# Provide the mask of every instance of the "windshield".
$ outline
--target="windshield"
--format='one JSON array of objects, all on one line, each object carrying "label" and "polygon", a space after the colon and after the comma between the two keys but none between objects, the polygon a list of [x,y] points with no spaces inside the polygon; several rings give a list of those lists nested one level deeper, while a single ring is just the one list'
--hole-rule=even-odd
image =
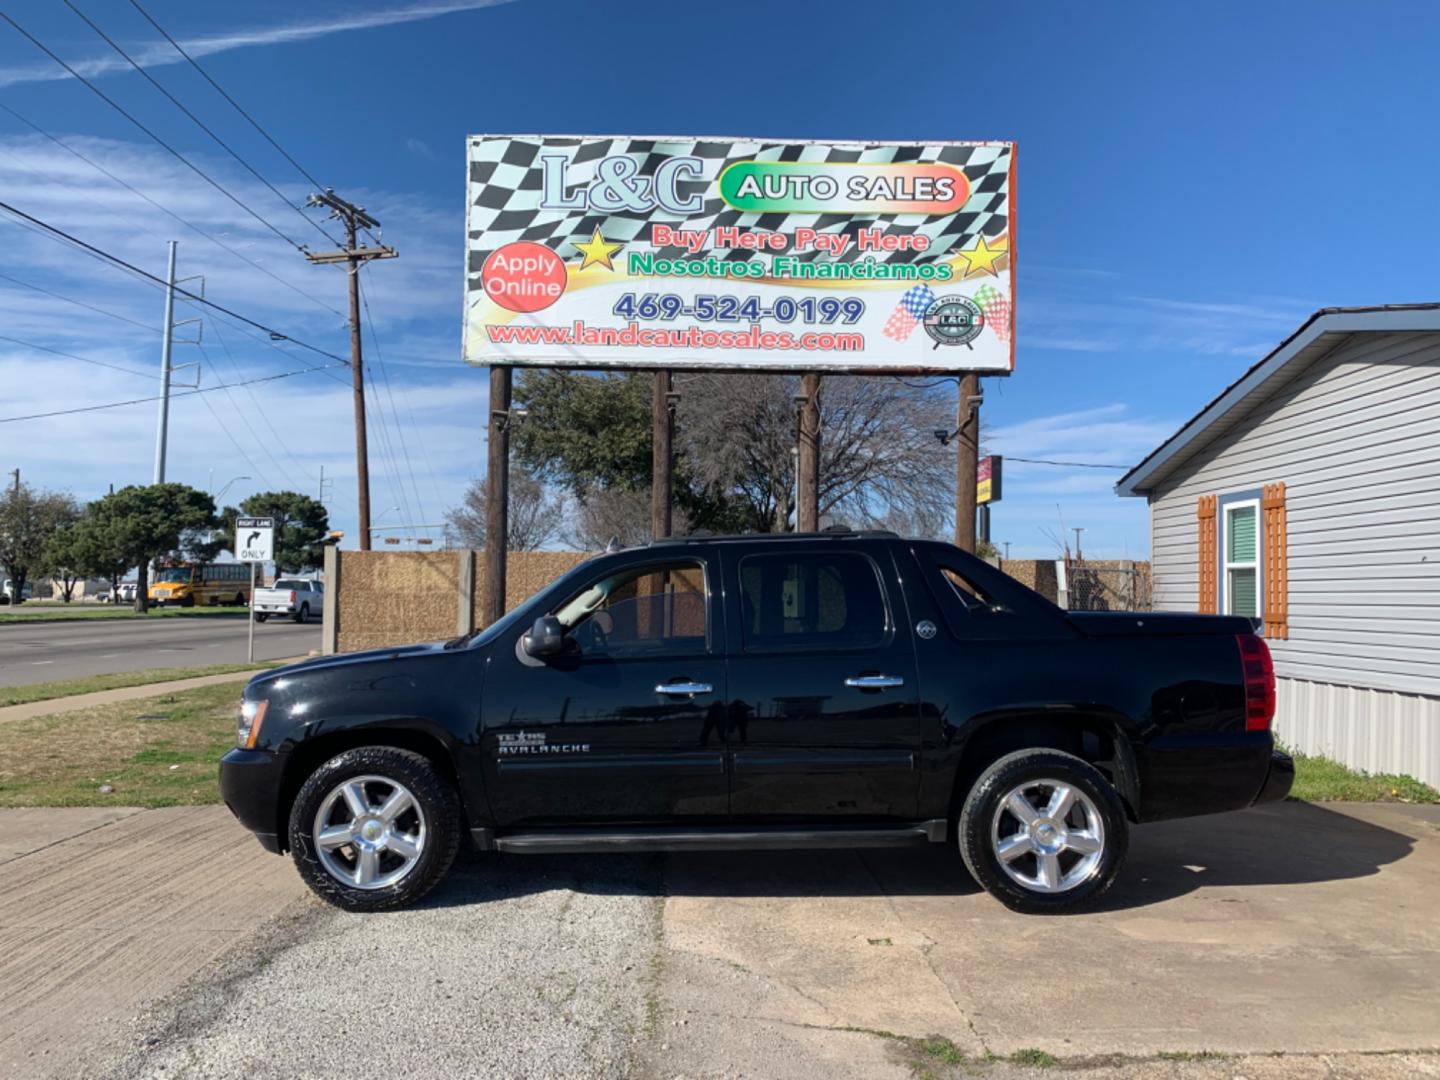
[{"label": "windshield", "polygon": [[156,580],[160,582],[190,584],[193,572],[191,568],[176,568],[161,571]]},{"label": "windshield", "polygon": [[544,613],[546,598],[553,599],[555,592],[564,595],[574,588],[574,581],[584,573],[592,571],[591,560],[579,564],[546,587],[513,608],[492,624],[471,634],[454,639],[447,643],[447,647],[456,648],[468,645],[482,645],[490,642],[518,623],[533,619],[537,613]]}]

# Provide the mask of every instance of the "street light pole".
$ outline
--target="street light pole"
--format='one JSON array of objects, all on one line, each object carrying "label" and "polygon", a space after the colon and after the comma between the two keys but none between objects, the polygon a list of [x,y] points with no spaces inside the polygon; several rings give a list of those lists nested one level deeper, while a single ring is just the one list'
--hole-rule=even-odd
[{"label": "street light pole", "polygon": [[173,321],[175,286],[177,241],[168,241],[168,263],[163,325],[161,377],[157,424],[157,432],[153,479],[154,485],[164,483],[168,432],[168,415],[172,369]]}]

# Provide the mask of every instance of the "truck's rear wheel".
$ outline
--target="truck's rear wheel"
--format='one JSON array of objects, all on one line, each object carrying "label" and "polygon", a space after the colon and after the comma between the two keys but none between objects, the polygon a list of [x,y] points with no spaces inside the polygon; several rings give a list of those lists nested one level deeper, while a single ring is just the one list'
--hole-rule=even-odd
[{"label": "truck's rear wheel", "polygon": [[310,610],[308,604],[302,604],[299,610],[294,617],[294,622],[301,624],[308,623],[310,615]]},{"label": "truck's rear wheel", "polygon": [[290,848],[295,863],[307,885],[323,899],[346,910],[364,912],[404,906],[420,899],[440,881],[454,860],[459,841],[460,812],[457,793],[426,758],[413,752],[384,745],[351,749],[327,761],[308,778],[295,799],[289,823]]},{"label": "truck's rear wheel", "polygon": [[1026,913],[1046,913],[1072,909],[1097,899],[1113,884],[1128,848],[1128,825],[1119,795],[1099,771],[1078,757],[1054,749],[1038,748],[1016,751],[997,760],[982,773],[966,799],[959,818],[959,844],[963,861],[979,884],[1008,907]]}]

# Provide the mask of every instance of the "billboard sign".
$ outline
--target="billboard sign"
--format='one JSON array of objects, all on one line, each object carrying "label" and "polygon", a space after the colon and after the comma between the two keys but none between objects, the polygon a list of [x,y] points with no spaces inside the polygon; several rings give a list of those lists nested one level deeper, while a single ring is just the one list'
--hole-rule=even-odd
[{"label": "billboard sign", "polygon": [[976,500],[978,506],[1001,501],[1003,492],[1003,456],[992,455],[979,459],[977,466],[977,479]]},{"label": "billboard sign", "polygon": [[473,136],[469,142],[464,356],[468,363],[609,368],[696,368],[789,371],[1010,373],[1014,356],[1013,218],[1014,144],[1005,142],[822,143],[692,138]]}]

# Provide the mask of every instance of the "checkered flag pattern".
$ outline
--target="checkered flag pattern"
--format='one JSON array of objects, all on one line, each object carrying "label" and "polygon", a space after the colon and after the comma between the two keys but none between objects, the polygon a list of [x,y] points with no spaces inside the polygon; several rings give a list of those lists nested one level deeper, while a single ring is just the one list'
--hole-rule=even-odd
[{"label": "checkered flag pattern", "polygon": [[[907,146],[740,143],[698,139],[576,138],[552,137],[519,138],[478,136],[471,139],[469,169],[471,201],[468,213],[468,274],[472,288],[479,292],[479,275],[487,255],[505,244],[522,240],[543,244],[567,259],[575,257],[572,240],[588,240],[598,226],[606,240],[628,243],[646,234],[652,222],[699,230],[731,225],[746,230],[790,231],[807,226],[823,233],[857,234],[862,229],[879,227],[891,235],[920,234],[931,240],[927,251],[859,252],[853,242],[837,261],[854,261],[867,255],[887,263],[934,263],[982,235],[990,239],[1006,232],[1011,147],[996,144]],[[964,171],[971,184],[971,196],[962,211],[936,216],[883,214],[867,215],[741,211],[728,206],[714,191],[714,180],[731,163],[750,161],[887,164],[922,161],[951,163]],[[681,195],[704,195],[703,208],[695,214],[675,215],[660,209],[645,211],[541,210],[542,153],[567,156],[567,180],[572,187],[594,181],[600,160],[621,153],[637,161],[639,177],[651,177],[668,157],[691,156],[701,160],[700,178],[680,182]],[[652,249],[662,259],[694,258],[679,246]],[[765,257],[754,251],[728,250],[718,253],[731,261]],[[797,259],[832,258],[817,252],[795,252]]]},{"label": "checkered flag pattern", "polygon": [[986,325],[990,327],[1001,341],[1009,342],[1011,330],[1011,303],[1004,293],[988,283],[978,289],[974,295],[974,300],[981,308],[985,316]]},{"label": "checkered flag pattern", "polygon": [[882,333],[887,337],[897,342],[904,342],[919,324],[935,297],[929,287],[924,285],[916,285],[906,291],[884,326]]}]

